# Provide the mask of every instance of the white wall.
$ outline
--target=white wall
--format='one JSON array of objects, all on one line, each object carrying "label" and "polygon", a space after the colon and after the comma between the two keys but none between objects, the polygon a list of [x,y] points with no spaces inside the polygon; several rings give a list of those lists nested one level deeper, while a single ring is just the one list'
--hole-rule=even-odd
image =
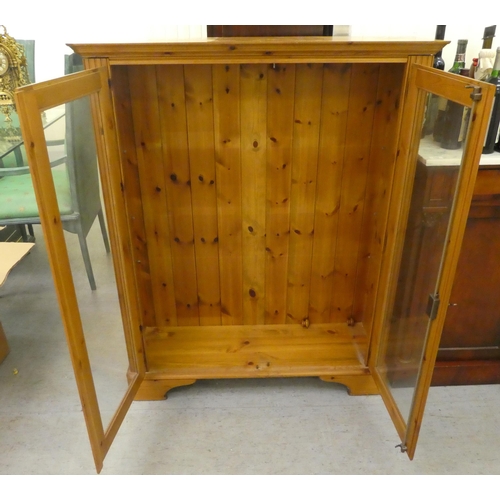
[{"label": "white wall", "polygon": [[[445,40],[451,42],[443,49],[443,58],[445,62],[445,70],[449,70],[452,66],[456,51],[458,39],[468,39],[466,58],[466,68],[470,67],[473,58],[477,56],[482,47],[484,30],[485,26],[497,25],[496,36],[493,41],[493,48],[500,46],[500,10],[494,18],[489,18],[482,22],[475,21],[469,24],[461,24],[455,23],[446,25]],[[351,36],[374,37],[383,37],[388,39],[401,37],[405,38],[428,39],[434,39],[437,21],[435,24],[420,24],[416,25],[412,24],[405,25],[397,24],[383,24],[379,23],[369,24],[355,24],[351,25]],[[444,24],[447,21],[439,21]]]},{"label": "white wall", "polygon": [[69,43],[112,42],[151,42],[164,41],[170,39],[186,39],[206,37],[206,25],[172,25],[144,22],[132,27],[129,23],[111,23],[101,26],[95,24],[91,25],[79,22],[78,26],[67,26],[68,20],[62,20],[51,24],[27,23],[13,16],[10,20],[8,13],[0,18],[0,24],[5,25],[9,34],[17,39],[35,39],[35,73],[37,82],[43,81],[64,75],[64,54],[71,54],[71,49],[65,44]]},{"label": "white wall", "polygon": [[[302,11],[294,16],[291,7],[287,7],[288,15],[284,16],[280,8],[270,6],[283,4],[261,0],[253,0],[248,4],[242,4],[239,18],[234,14],[236,2],[227,2],[228,8],[224,9],[214,0],[178,0],[174,2],[170,0],[123,0],[119,2],[107,0],[81,0],[77,2],[56,0],[24,0],[16,13],[15,9],[2,9],[0,23],[6,26],[9,34],[18,39],[35,39],[36,81],[42,81],[64,75],[64,54],[71,52],[65,43],[108,42],[152,42],[180,38],[197,38],[206,36],[206,24],[321,24],[325,23],[350,25],[351,36],[356,37],[408,38],[433,39],[438,21],[439,13],[429,14],[428,8],[419,2],[420,10],[406,13],[405,21],[394,21],[390,15],[380,17],[380,13],[385,11],[381,1],[362,5],[361,0],[354,4],[361,7],[353,13],[339,12],[337,6],[328,8],[326,3],[321,2],[321,11],[314,8],[314,0],[309,0],[307,12]],[[499,27],[494,43],[495,49],[500,43],[500,11],[495,18],[480,22],[474,19],[472,24],[447,23],[446,38],[451,42],[443,51],[447,69],[451,68],[458,38],[465,38],[469,40],[466,58],[467,68],[480,50],[484,27],[495,24]],[[426,22],[437,14],[435,23]],[[396,6],[401,11],[402,2],[397,1]],[[260,16],[265,11],[265,17]],[[420,12],[420,18],[415,16]]]}]

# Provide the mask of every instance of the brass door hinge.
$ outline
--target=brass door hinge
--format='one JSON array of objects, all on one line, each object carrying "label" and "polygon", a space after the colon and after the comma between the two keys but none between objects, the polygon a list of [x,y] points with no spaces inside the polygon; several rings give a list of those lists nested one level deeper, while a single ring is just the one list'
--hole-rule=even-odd
[{"label": "brass door hinge", "polygon": [[431,321],[435,319],[436,319],[440,303],[440,299],[439,294],[430,294],[428,300],[428,302],[426,312]]},{"label": "brass door hinge", "polygon": [[476,102],[477,102],[481,101],[482,97],[482,88],[476,85],[468,85],[464,88],[469,88],[473,89],[470,95],[471,99]]}]

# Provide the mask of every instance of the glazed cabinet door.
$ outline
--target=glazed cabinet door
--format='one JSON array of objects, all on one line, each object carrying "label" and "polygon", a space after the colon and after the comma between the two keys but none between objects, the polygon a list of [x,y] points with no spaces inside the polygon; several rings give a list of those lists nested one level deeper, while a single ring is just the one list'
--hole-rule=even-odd
[{"label": "glazed cabinet door", "polygon": [[[144,362],[139,353],[141,349],[138,312],[130,260],[131,252],[126,234],[126,211],[122,194],[122,184],[113,110],[109,85],[109,69],[105,67],[80,72],[59,79],[23,87],[17,91],[16,100],[47,250],[74,372],[97,470],[101,470],[104,458],[136,393],[144,375]],[[94,241],[90,246],[90,258],[85,243]],[[95,285],[91,276],[90,266],[95,277]]]},{"label": "glazed cabinet door", "polygon": [[[449,300],[475,181],[491,104],[493,86],[459,76],[414,64],[409,71],[405,106],[399,150],[399,166],[396,170],[387,247],[393,249],[387,265],[387,292],[383,299],[380,337],[375,341],[370,364],[381,393],[402,441],[399,446],[413,458]],[[439,152],[448,149],[460,150],[462,157],[460,165],[448,168],[433,178],[436,168],[430,168],[421,161],[424,150],[427,158],[429,148],[434,151],[434,161],[439,163]]]}]

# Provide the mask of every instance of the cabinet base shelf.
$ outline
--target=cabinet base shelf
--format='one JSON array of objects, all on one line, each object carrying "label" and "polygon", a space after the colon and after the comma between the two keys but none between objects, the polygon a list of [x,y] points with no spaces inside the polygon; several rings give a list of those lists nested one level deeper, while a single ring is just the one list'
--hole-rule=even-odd
[{"label": "cabinet base shelf", "polygon": [[347,386],[350,394],[378,394],[377,389],[365,361],[367,349],[367,335],[361,322],[351,326],[340,324],[314,325],[307,328],[297,325],[262,325],[191,327],[146,327],[144,334],[146,359],[148,370],[136,400],[163,399],[166,392],[174,387],[191,384],[200,379],[292,377],[319,376],[323,381],[340,383]]}]

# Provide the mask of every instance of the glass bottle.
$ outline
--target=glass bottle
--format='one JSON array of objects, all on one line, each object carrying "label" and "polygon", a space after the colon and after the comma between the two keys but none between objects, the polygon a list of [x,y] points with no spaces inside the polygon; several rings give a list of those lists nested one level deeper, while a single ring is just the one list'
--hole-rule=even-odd
[{"label": "glass bottle", "polygon": [[[434,126],[438,112],[438,105],[439,97],[434,94],[429,94],[426,105],[426,112],[421,137],[429,136],[433,131]],[[442,57],[442,49],[434,55],[433,67],[437,69],[444,70],[445,66],[445,63]],[[437,25],[435,37],[436,40],[444,40],[446,25]]]},{"label": "glass bottle", "polygon": [[[442,130],[440,143],[442,148],[452,150],[461,148],[463,137],[463,126],[464,106],[452,101],[447,101],[445,110],[442,117]],[[465,54],[468,41],[463,39],[458,41],[457,50],[454,63],[449,73],[460,74],[465,67]]]},{"label": "glass bottle", "polygon": [[483,150],[483,154],[490,154],[494,152],[495,148],[495,143],[498,137],[500,122],[500,47],[498,47],[496,51],[496,55],[494,64],[490,78],[489,78],[487,82],[496,86],[496,90],[488,127],[486,135],[485,144]]},{"label": "glass bottle", "polygon": [[496,25],[492,26],[486,27],[484,31],[482,48],[478,55],[478,59],[477,76],[476,78],[482,81],[487,81],[491,74],[492,69],[494,62],[495,52],[492,48],[493,39],[495,36],[496,29]]}]

